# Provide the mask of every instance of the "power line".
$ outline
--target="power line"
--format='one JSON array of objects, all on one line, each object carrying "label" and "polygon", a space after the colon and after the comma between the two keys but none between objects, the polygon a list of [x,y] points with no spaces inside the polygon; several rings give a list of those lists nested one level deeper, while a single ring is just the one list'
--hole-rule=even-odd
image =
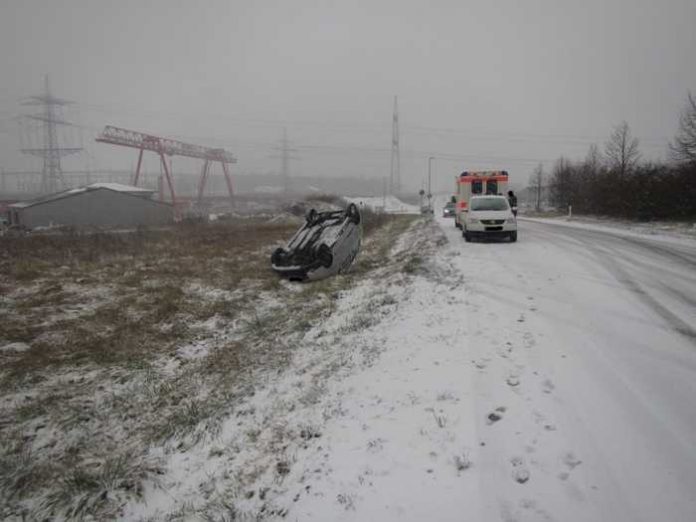
[{"label": "power line", "polygon": [[[551,133],[503,130],[499,129],[485,129],[429,126],[425,125],[401,126],[401,131],[435,134],[465,134],[479,140],[531,141],[576,144],[586,144],[605,142],[609,135],[595,135],[564,133]],[[372,130],[376,132],[383,132],[387,128],[386,123],[352,122],[308,120],[291,120],[256,118],[248,118],[236,116],[228,116],[217,113],[208,115],[215,119],[238,123],[242,125],[279,126],[312,126],[336,130]],[[160,111],[140,108],[133,105],[80,103],[81,107],[111,114],[123,114],[163,116],[169,116],[177,118],[191,118],[191,114],[173,111]],[[670,138],[665,136],[649,136],[641,139],[641,143],[661,146]]]}]

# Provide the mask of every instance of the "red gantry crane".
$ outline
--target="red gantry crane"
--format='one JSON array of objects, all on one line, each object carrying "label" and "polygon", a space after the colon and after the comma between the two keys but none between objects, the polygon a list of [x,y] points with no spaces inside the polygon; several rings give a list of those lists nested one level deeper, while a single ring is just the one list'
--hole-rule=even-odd
[{"label": "red gantry crane", "polygon": [[231,202],[234,206],[234,195],[232,182],[227,165],[237,163],[236,158],[230,153],[220,148],[212,148],[191,144],[107,125],[101,134],[96,138],[97,142],[105,143],[139,149],[138,161],[133,181],[134,186],[138,186],[144,150],[156,153],[159,157],[169,188],[173,207],[177,212],[177,204],[172,172],[164,156],[180,156],[203,159],[204,161],[198,186],[197,198],[199,206],[201,205],[206,183],[209,176],[212,164],[216,162],[220,162],[225,177]]}]

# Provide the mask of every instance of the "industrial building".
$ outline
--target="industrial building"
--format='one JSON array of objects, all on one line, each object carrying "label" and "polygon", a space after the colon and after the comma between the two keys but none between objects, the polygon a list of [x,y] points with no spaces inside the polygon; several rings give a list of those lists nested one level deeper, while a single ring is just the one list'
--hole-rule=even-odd
[{"label": "industrial building", "polygon": [[173,222],[173,208],[171,204],[154,200],[153,196],[155,191],[148,189],[114,183],[95,183],[87,186],[68,190],[33,200],[16,203],[9,206],[9,224],[28,229],[53,226],[94,227],[124,227],[163,225]]}]

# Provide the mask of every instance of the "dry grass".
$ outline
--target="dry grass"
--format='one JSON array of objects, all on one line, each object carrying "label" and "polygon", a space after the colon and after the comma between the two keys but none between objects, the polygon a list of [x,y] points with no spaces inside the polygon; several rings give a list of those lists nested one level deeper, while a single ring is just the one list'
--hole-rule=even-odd
[{"label": "dry grass", "polygon": [[[218,314],[230,316],[235,308],[224,300],[206,301],[189,299],[184,293],[184,285],[194,284],[232,290],[238,288],[242,281],[264,288],[277,286],[277,279],[267,263],[269,245],[278,243],[292,232],[293,227],[252,223],[218,225],[188,225],[157,232],[140,231],[132,234],[112,234],[22,237],[4,238],[0,268],[4,293],[12,298],[12,306],[0,306],[0,315],[4,325],[0,342],[32,342],[32,349],[5,362],[4,369],[11,376],[16,377],[36,370],[92,362],[106,365],[124,363],[137,353],[152,354],[153,350],[142,348],[156,346],[166,348],[168,341],[178,340],[186,327],[182,325],[162,333],[160,324],[192,309],[195,319],[203,320]],[[77,317],[50,319],[51,313],[72,305],[86,307]],[[83,296],[95,289],[103,289],[108,298],[86,303]]]},{"label": "dry grass", "polygon": [[[0,238],[0,325],[0,347],[12,343],[26,343],[26,351],[0,351],[0,439],[0,495],[7,500],[0,508],[0,518],[111,517],[127,499],[140,496],[143,480],[157,478],[159,463],[146,457],[149,446],[173,443],[183,447],[216,435],[222,420],[229,416],[242,398],[253,394],[261,375],[275,375],[287,366],[304,333],[333,311],[335,295],[383,265],[396,236],[406,230],[414,218],[364,213],[365,244],[352,273],[301,286],[281,282],[270,269],[269,253],[293,234],[297,226],[248,220],[209,224],[185,224],[167,229],[115,234],[33,236]],[[185,349],[203,345],[203,355],[191,356]],[[375,321],[373,310],[354,321]],[[347,328],[362,328],[367,324],[350,324]]]}]

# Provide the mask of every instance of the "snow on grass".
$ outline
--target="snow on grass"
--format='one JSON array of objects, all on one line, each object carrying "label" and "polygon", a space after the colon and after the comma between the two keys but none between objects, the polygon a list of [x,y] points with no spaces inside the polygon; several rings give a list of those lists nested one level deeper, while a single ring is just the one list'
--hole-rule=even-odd
[{"label": "snow on grass", "polygon": [[[109,517],[127,497],[140,495],[143,477],[156,477],[160,468],[143,454],[150,443],[177,434],[196,433],[197,422],[215,413],[195,397],[210,397],[209,383],[197,378],[201,363],[191,362],[178,371],[159,373],[158,360],[176,360],[178,349],[216,335],[213,325],[227,328],[244,306],[252,306],[260,288],[274,285],[273,274],[255,271],[252,285],[240,284],[240,275],[248,281],[252,272],[244,268],[227,272],[228,262],[251,261],[268,255],[233,225],[192,230],[185,228],[128,235],[11,238],[6,251],[16,257],[0,257],[3,267],[0,285],[8,298],[0,304],[3,326],[1,344],[25,343],[29,348],[21,352],[4,350],[0,380],[3,448],[0,454],[0,489],[11,502],[3,503],[1,517],[80,517],[97,513]],[[260,243],[289,232],[285,227],[260,226],[251,237]],[[207,297],[187,288],[210,286],[217,283]],[[68,248],[70,265],[62,265]],[[198,252],[202,259],[189,259]],[[113,478],[122,473],[122,481]]]},{"label": "snow on grass", "polygon": [[[211,442],[234,432],[239,449],[256,438],[270,451],[266,463],[273,471],[291,469],[291,458],[276,462],[276,452],[289,429],[272,422],[273,410],[240,433],[231,428],[251,410],[243,406],[258,394],[274,401],[278,392],[270,387],[287,370],[305,334],[330,317],[340,294],[362,277],[385,263],[379,257],[393,236],[380,230],[385,227],[397,235],[405,229],[402,218],[373,223],[368,215],[365,226],[370,230],[353,273],[310,285],[289,284],[265,269],[272,244],[292,234],[292,227],[262,224],[252,231],[248,223],[234,224],[153,233],[97,238],[67,238],[75,252],[70,270],[51,265],[51,258],[63,256],[61,238],[23,238],[10,247],[25,261],[4,271],[0,284],[7,291],[0,307],[4,326],[2,346],[24,343],[29,349],[0,351],[4,363],[0,377],[3,449],[0,453],[0,490],[9,501],[1,506],[1,518],[109,518],[125,516],[124,506],[139,506],[145,497],[149,512],[157,512],[158,495],[168,490],[186,497],[190,490],[176,483],[191,484],[196,491],[210,487],[208,457],[219,460],[234,451]],[[205,459],[179,479],[177,471],[196,449],[204,448]],[[165,493],[161,503],[167,516],[188,511],[191,505],[174,501]],[[227,509],[228,499],[215,494],[215,504],[195,503],[196,509],[220,513]],[[41,318],[56,316],[67,301],[85,307],[81,313],[61,316],[49,323]],[[268,472],[261,460],[244,465],[249,480]],[[303,402],[311,405],[320,395],[320,386],[300,391]],[[316,436],[316,424],[308,422],[299,429],[300,438],[310,439]],[[96,242],[104,248],[98,260],[90,248]],[[239,479],[227,477],[220,487],[231,488]],[[329,369],[337,370],[340,364],[334,361]],[[213,498],[213,489],[201,498]],[[319,349],[315,360],[323,360]]]},{"label": "snow on grass", "polygon": [[27,343],[21,342],[15,342],[11,343],[1,346],[0,347],[0,352],[13,352],[17,353],[21,352],[25,352],[31,348]]},{"label": "snow on grass", "polygon": [[[349,275],[305,286],[305,299],[310,296],[326,302],[317,310],[318,316],[295,322],[297,333],[284,332],[294,345],[287,369],[259,373],[253,396],[248,396],[236,405],[236,414],[223,421],[216,438],[179,450],[154,449],[154,455],[166,457],[169,463],[162,487],[149,487],[144,501],[128,506],[127,518],[157,519],[178,508],[188,516],[200,515],[215,518],[234,516],[254,518],[280,516],[288,510],[277,505],[276,497],[285,493],[283,482],[308,448],[322,438],[322,425],[329,419],[342,414],[340,400],[325,401],[326,391],[331,382],[360,367],[371,364],[380,351],[379,344],[367,343],[364,338],[373,327],[390,314],[397,300],[390,293],[404,291],[397,285],[377,284],[380,274],[386,278],[397,265],[387,264],[369,278],[347,288],[344,283],[351,280]],[[382,240],[367,240],[364,249],[383,251]],[[405,277],[398,269],[390,278],[396,280]]]}]

